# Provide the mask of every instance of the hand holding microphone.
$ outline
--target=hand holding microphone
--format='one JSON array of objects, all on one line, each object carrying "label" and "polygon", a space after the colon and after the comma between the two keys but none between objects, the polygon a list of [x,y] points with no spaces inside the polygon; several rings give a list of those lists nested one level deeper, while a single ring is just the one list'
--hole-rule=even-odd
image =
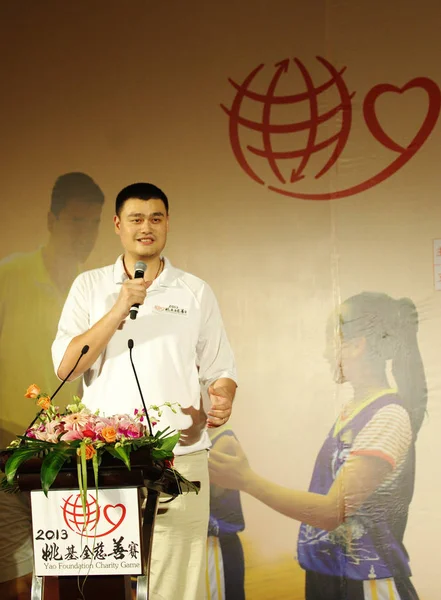
[{"label": "hand holding microphone", "polygon": [[[135,265],[134,270],[134,280],[141,279],[143,280],[145,272],[147,268],[147,264],[141,261],[137,261]],[[130,317],[132,320],[136,319],[139,307],[141,303],[135,303],[131,306],[130,313]],[[142,301],[143,302],[145,298],[146,294],[146,286],[144,289],[144,295]]]},{"label": "hand holding microphone", "polygon": [[135,278],[126,280],[123,284],[119,295],[114,307],[114,310],[118,315],[121,321],[127,318],[130,313],[130,319],[136,319],[139,308],[145,301],[147,288],[151,285],[151,282],[145,282],[143,277],[148,265],[141,261],[139,261],[135,264],[134,277]]}]

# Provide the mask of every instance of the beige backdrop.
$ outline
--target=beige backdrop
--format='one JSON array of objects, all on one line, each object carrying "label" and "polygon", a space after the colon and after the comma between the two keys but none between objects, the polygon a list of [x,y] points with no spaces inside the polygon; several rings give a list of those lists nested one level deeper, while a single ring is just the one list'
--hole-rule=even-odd
[{"label": "beige backdrop", "polygon": [[[268,0],[168,2],[87,0],[70,3],[30,0],[18,3],[2,2],[0,23],[2,95],[1,130],[2,231],[0,257],[33,250],[46,240],[46,220],[52,183],[61,173],[78,170],[91,174],[106,194],[99,238],[85,268],[112,262],[120,249],[111,225],[114,197],[121,187],[136,180],[148,180],[162,187],[171,201],[171,231],[167,254],[174,263],[209,281],[217,294],[238,363],[240,385],[232,425],[255,468],[264,476],[293,488],[306,489],[317,452],[347,392],[334,384],[323,354],[325,321],[337,301],[364,290],[381,291],[396,297],[409,296],[417,303],[421,318],[420,343],[429,383],[429,415],[419,436],[416,489],[405,538],[417,589],[424,600],[437,600],[441,491],[437,464],[441,451],[440,379],[438,353],[441,307],[433,281],[432,240],[441,236],[439,145],[441,138],[439,122],[413,158],[393,176],[359,194],[331,201],[307,201],[280,195],[253,181],[237,163],[230,143],[227,116],[220,105],[231,106],[236,93],[228,78],[240,84],[260,63],[264,65],[253,87],[265,94],[280,60],[291,59],[289,70],[280,77],[278,94],[294,94],[305,87],[292,58],[300,58],[317,86],[328,78],[316,56],[323,56],[337,69],[347,67],[343,77],[353,97],[353,120],[348,143],[337,163],[320,181],[313,177],[328,155],[316,154],[304,171],[305,179],[285,188],[308,194],[349,188],[376,174],[397,156],[370,135],[362,111],[364,96],[377,84],[390,83],[400,87],[416,77],[425,77],[440,85],[441,7],[435,0],[371,2]],[[243,536],[247,559],[247,599],[303,598],[301,573],[294,560],[298,525],[245,495],[243,502],[246,524]],[[389,136],[406,146],[426,115],[427,98],[420,89],[384,96],[377,102],[378,118]],[[1,422],[20,421],[21,399],[1,396]],[[304,119],[308,107],[288,105],[272,115],[281,124]],[[253,156],[251,163],[266,183],[276,183],[265,160]],[[262,120],[262,108],[249,101],[242,106],[247,118]],[[333,90],[320,99],[320,110],[330,110],[339,99]],[[339,114],[318,133],[322,140],[340,127]],[[293,137],[277,140],[281,150],[304,145]],[[258,134],[242,130],[242,144],[257,144]],[[17,344],[33,344],[36,340],[16,339]],[[24,378],[19,383],[23,389],[31,382]]]}]

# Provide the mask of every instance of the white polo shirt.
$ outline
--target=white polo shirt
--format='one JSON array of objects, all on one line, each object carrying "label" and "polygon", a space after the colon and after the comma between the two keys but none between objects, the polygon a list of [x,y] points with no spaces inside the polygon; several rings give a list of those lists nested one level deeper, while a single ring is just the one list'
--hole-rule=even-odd
[{"label": "white polo shirt", "polygon": [[[146,300],[139,310],[136,320],[126,319],[110,340],[106,348],[94,364],[83,376],[83,402],[93,411],[100,409],[100,414],[108,416],[124,413],[133,414],[134,409],[142,406],[129,357],[128,340],[134,340],[133,358],[146,405],[160,405],[165,402],[178,402],[182,408],[200,408],[201,389],[222,376],[237,381],[234,357],[225,332],[216,298],[210,287],[202,280],[173,266],[165,258],[163,271],[147,290]],[[57,335],[52,347],[53,362],[56,373],[71,339],[88,330],[112,308],[127,276],[121,255],[115,264],[83,273],[76,278],[65,303],[59,323]],[[163,429],[168,425],[174,430],[184,430],[192,425],[191,417],[182,413],[177,406],[177,415],[165,407],[156,429]],[[210,447],[209,435],[205,430],[200,440],[191,446],[177,447],[174,452],[181,455]]]}]

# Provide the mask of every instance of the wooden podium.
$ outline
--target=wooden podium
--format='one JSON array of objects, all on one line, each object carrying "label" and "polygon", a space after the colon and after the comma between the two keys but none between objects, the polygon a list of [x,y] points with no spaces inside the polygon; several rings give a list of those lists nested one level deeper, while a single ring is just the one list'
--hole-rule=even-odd
[{"label": "wooden podium", "polygon": [[[141,488],[147,488],[147,497],[144,508],[140,510],[142,575],[136,576],[136,600],[149,600],[149,577],[154,525],[158,509],[160,494],[165,494],[171,501],[181,493],[194,492],[194,489],[177,479],[172,469],[166,467],[165,462],[152,460],[149,449],[145,447],[131,453],[131,470],[129,471],[123,462],[105,453],[99,469],[98,482],[98,489],[132,487],[138,488],[138,497],[141,501]],[[81,600],[82,596],[77,588],[77,576],[40,577],[33,575],[31,600]],[[106,596],[120,600],[130,600],[132,597],[130,576],[118,575],[90,575],[85,578],[84,595],[86,599],[96,597]],[[17,478],[19,488],[23,493],[41,489],[40,471],[42,461],[38,458],[31,458],[19,468]],[[63,466],[50,489],[74,490],[78,488],[77,469],[76,464]],[[88,469],[88,489],[95,490],[95,485],[92,469]],[[10,453],[6,450],[0,453],[0,467],[2,471]],[[198,490],[201,482],[191,482]]]}]

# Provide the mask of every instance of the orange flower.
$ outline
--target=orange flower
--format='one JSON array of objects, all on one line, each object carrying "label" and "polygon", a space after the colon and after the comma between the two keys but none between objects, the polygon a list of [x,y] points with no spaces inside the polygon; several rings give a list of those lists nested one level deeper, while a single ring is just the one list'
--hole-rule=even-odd
[{"label": "orange flower", "polygon": [[96,452],[96,449],[91,445],[86,445],[86,450],[85,452],[86,456],[86,460],[90,460]]},{"label": "orange flower", "polygon": [[44,410],[48,410],[51,405],[51,401],[49,396],[41,396],[37,402],[37,404],[40,408]]},{"label": "orange flower", "polygon": [[[90,460],[96,453],[96,449],[91,444],[87,444],[85,447],[85,452],[86,460]],[[79,449],[77,449],[77,453],[80,457],[81,455],[81,450]]]},{"label": "orange flower", "polygon": [[41,391],[39,387],[35,384],[33,384],[29,386],[26,392],[24,397],[29,398],[37,398]]},{"label": "orange flower", "polygon": [[105,426],[101,431],[101,435],[105,442],[110,443],[112,443],[116,441],[117,433],[114,427],[110,426]]}]

